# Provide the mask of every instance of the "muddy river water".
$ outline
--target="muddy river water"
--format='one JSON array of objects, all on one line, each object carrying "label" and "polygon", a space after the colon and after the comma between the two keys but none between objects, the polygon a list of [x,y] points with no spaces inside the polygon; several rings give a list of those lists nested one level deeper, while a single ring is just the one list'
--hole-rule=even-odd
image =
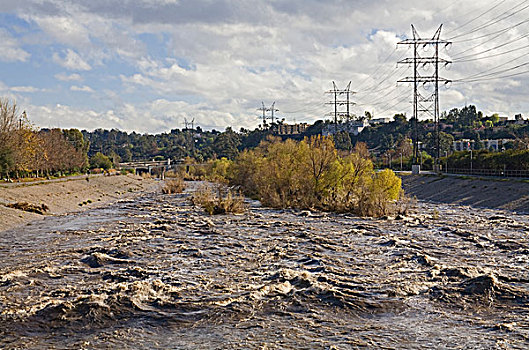
[{"label": "muddy river water", "polygon": [[207,216],[186,201],[189,193],[170,195],[152,193],[106,207],[66,216],[52,217],[15,230],[0,232],[0,348],[70,348],[283,349],[287,348],[342,349],[358,348],[391,349],[429,348],[524,349],[529,347],[529,215],[436,204],[418,203],[416,210],[407,216],[388,220],[364,219],[349,215],[263,208],[251,201],[249,211],[242,215]]}]

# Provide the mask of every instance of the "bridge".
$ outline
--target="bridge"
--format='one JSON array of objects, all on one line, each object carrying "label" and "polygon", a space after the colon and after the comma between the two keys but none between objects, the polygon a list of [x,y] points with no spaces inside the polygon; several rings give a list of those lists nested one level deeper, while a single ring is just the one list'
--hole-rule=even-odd
[{"label": "bridge", "polygon": [[140,175],[146,173],[152,175],[159,174],[160,178],[164,179],[165,174],[168,170],[175,169],[179,165],[183,163],[183,160],[171,161],[171,159],[161,161],[140,161],[119,163],[118,169],[125,169],[134,170],[135,174]]}]

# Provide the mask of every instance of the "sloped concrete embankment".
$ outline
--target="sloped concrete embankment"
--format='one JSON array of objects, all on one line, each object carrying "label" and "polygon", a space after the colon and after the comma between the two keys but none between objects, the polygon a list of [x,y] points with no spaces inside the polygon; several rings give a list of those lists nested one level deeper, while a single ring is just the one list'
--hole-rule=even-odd
[{"label": "sloped concrete embankment", "polygon": [[444,203],[510,210],[520,212],[529,212],[529,183],[517,180],[502,180],[459,177],[427,175],[402,175],[402,186],[407,194],[413,196],[420,200]]}]

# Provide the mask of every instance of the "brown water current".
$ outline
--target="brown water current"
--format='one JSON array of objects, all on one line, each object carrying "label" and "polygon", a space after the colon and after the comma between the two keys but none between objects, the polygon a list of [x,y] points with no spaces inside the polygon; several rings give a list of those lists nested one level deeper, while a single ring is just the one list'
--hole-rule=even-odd
[{"label": "brown water current", "polygon": [[189,204],[186,193],[177,195],[150,194],[106,207],[66,216],[52,217],[21,228],[0,233],[0,348],[135,348],[222,349],[245,348],[274,349],[297,348],[334,349],[367,348],[397,349],[423,348],[524,349],[529,347],[529,215],[420,202],[415,212],[406,217],[386,220],[366,219],[350,215],[261,208],[257,202],[250,202],[250,210],[244,215],[207,216]]}]

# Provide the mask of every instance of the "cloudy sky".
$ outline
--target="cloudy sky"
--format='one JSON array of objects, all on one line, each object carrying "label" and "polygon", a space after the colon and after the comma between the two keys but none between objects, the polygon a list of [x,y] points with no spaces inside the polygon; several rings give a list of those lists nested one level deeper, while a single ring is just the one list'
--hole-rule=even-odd
[{"label": "cloudy sky", "polygon": [[[438,1],[408,0],[142,0],[2,0],[0,27],[0,96],[16,99],[17,103],[38,127],[117,128],[128,131],[161,132],[183,127],[185,118],[207,129],[224,130],[227,126],[253,128],[260,123],[258,108],[263,100],[267,107],[275,101],[278,115],[289,123],[322,119],[332,110],[325,92],[332,88],[332,80],[342,89],[351,81],[351,89],[355,91],[353,112],[360,115],[369,110],[376,117],[385,117],[401,111],[411,115],[412,87],[408,84],[397,84],[397,80],[412,75],[412,68],[395,62],[413,55],[411,48],[396,43],[412,36],[410,24],[414,24],[421,37],[430,38],[442,23],[443,27],[441,38],[452,41],[452,45],[440,46],[440,55],[455,62],[441,70],[441,76],[455,81],[440,89],[441,110],[473,104],[488,114],[496,112],[512,118],[517,112],[529,116],[529,33],[529,1],[509,0],[452,0]],[[420,47],[419,54],[424,57],[432,54],[431,47]]]}]

